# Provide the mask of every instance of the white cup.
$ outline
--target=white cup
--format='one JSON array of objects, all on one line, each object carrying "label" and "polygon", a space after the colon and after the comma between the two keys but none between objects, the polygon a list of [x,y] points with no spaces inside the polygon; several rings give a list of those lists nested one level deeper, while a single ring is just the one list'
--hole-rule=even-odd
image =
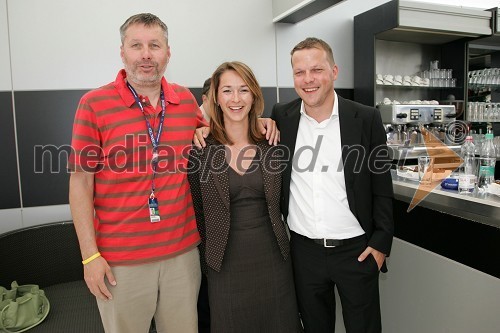
[{"label": "white cup", "polygon": [[417,86],[421,85],[421,78],[418,76],[412,76],[411,79],[412,85],[416,85]]},{"label": "white cup", "polygon": [[385,85],[393,85],[394,81],[394,79],[393,75],[389,74],[387,74],[383,76],[383,81]]},{"label": "white cup", "polygon": [[406,74],[403,78],[403,80],[402,84],[406,86],[411,86],[412,82],[411,84],[412,80],[411,82],[411,77],[407,75]]}]

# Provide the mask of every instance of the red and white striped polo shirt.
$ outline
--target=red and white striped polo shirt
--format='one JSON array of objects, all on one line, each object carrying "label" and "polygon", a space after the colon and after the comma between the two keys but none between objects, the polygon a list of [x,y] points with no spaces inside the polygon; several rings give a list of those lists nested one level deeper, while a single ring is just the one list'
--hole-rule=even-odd
[{"label": "red and white striped polo shirt", "polygon": [[[68,165],[70,171],[87,171],[95,174],[94,204],[95,210],[94,224],[99,251],[110,265],[140,264],[169,258],[188,251],[198,245],[199,239],[186,171],[188,156],[195,128],[206,125],[195,99],[188,89],[175,84],[168,84],[164,77],[161,83],[167,105],[159,151],[160,159],[155,180],[155,194],[159,203],[160,223],[151,223],[149,217],[148,200],[151,190],[153,171],[151,164],[152,147],[144,117],[125,81],[125,71],[121,70],[114,82],[85,94],[81,99],[76,114],[73,127],[72,150]],[[161,109],[161,102],[155,110],[148,100],[140,96],[152,127],[157,132]]]}]

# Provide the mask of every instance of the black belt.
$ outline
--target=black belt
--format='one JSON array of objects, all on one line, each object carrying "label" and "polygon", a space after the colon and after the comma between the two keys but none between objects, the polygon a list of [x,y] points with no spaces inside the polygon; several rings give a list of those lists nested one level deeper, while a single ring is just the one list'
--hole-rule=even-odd
[{"label": "black belt", "polygon": [[364,238],[365,236],[364,234],[362,235],[351,238],[345,239],[312,239],[302,235],[296,233],[292,231],[294,234],[305,240],[311,241],[315,243],[316,244],[326,247],[334,247],[351,244],[356,242]]}]

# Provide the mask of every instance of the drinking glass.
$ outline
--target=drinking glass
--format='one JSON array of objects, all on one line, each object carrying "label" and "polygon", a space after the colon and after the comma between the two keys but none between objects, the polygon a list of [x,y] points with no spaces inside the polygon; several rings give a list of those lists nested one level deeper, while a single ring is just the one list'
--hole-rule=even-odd
[{"label": "drinking glass", "polygon": [[434,158],[429,156],[419,156],[418,159],[418,169],[420,184],[425,185],[431,185],[432,181],[433,172],[434,164]]}]

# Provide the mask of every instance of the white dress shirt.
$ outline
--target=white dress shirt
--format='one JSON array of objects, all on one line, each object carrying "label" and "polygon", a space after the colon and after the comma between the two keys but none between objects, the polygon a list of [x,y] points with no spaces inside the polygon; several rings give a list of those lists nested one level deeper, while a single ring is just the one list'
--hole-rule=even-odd
[{"label": "white dress shirt", "polygon": [[355,237],[364,234],[364,231],[355,217],[350,210],[347,198],[343,168],[341,149],[341,141],[337,96],[335,92],[335,101],[331,116],[320,123],[306,114],[303,101],[301,105],[301,116],[297,136],[291,176],[289,212],[287,220],[291,230],[297,233],[313,239],[325,238],[330,239],[345,239]]}]

